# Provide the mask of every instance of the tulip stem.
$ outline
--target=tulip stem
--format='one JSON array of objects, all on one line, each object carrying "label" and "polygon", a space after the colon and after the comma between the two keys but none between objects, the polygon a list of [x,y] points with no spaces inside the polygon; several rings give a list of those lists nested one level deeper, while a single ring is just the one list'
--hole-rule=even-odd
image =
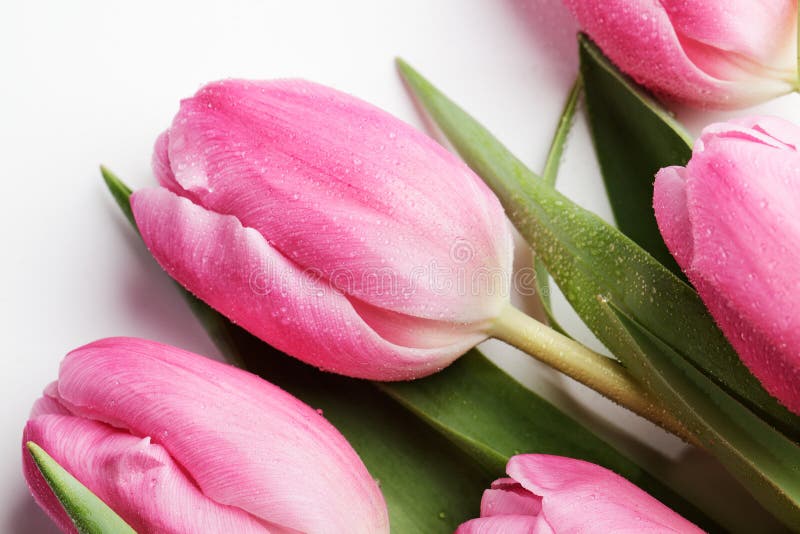
[{"label": "tulip stem", "polygon": [[596,352],[548,327],[509,304],[501,313],[493,325],[490,335],[526,352],[533,357],[598,392],[620,405],[649,420],[688,442],[697,445],[697,440],[680,421],[676,419],[646,390],[637,382],[619,362]]},{"label": "tulip stem", "polygon": [[583,83],[582,79],[579,75],[573,84],[561,114],[557,128],[552,140],[545,165],[541,175],[542,179],[551,186],[554,186],[556,181],[568,135],[571,129],[574,118],[583,89]]}]

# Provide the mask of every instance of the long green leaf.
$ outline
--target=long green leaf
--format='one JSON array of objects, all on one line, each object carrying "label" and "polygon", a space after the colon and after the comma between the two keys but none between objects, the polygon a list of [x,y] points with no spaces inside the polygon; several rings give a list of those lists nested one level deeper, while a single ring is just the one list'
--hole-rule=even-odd
[{"label": "long green leaf", "polygon": [[507,461],[513,455],[528,452],[571,456],[602,465],[622,475],[659,499],[698,523],[712,529],[717,527],[683,499],[677,496],[640,467],[621,455],[574,420],[566,417],[546,401],[515,381],[488,360],[476,349],[463,356],[446,370],[430,377],[412,382],[378,384],[379,387],[441,432],[491,472],[502,472]]},{"label": "long green leaf", "polygon": [[563,155],[567,140],[573,124],[575,115],[584,87],[582,78],[578,77],[571,88],[559,119],[558,125],[554,134],[542,174],[542,179],[551,186],[555,186]]},{"label": "long green leaf", "polygon": [[600,305],[605,309],[610,321],[617,322],[625,334],[622,343],[628,346],[631,365],[639,366],[643,375],[648,377],[648,383],[663,397],[671,400],[670,405],[710,452],[720,460],[764,506],[791,528],[800,529],[800,447],[770,426],[714,383],[658,338],[623,312],[614,302],[600,299]]},{"label": "long green leaf", "polygon": [[72,521],[77,531],[82,534],[123,534],[128,533],[135,534],[134,530],[107,505],[52,458],[47,452],[34,442],[27,442],[26,447],[38,469]]},{"label": "long green leaf", "polygon": [[[557,128],[553,138],[542,175],[542,179],[551,186],[555,186],[566,142],[574,120],[574,116],[583,90],[583,84],[580,76],[572,86],[561,114]],[[537,256],[534,262],[536,288],[550,327],[564,334],[568,335],[558,322],[552,310],[549,274],[545,265]]]},{"label": "long green leaf", "polygon": [[[503,476],[507,460],[514,454],[529,452],[550,453],[589,460],[612,469],[636,483],[686,517],[710,531],[719,531],[720,527],[688,502],[578,423],[501,371],[475,349],[441,372],[428,378],[406,383],[370,383],[321,372],[286,356],[252,336],[183,290],[193,311],[225,356],[242,363],[244,367],[283,387],[306,402],[323,410],[325,415],[348,439],[361,456],[373,476],[379,479],[388,504],[393,532],[451,532],[459,522],[478,513],[477,504],[488,480]],[[117,200],[127,206],[126,186],[108,171],[104,170],[106,182]]]},{"label": "long green leaf", "polygon": [[533,247],[577,313],[601,341],[625,363],[626,346],[620,345],[618,327],[611,323],[596,297],[603,294],[614,301],[624,311],[723,386],[748,403],[760,415],[794,439],[800,437],[800,420],[769,395],[741,362],[694,291],[629,238],[594,214],[582,208],[551,187],[527,168],[481,125],[405,63],[399,62],[400,71],[414,95],[464,159],[486,182],[498,196],[512,222]]},{"label": "long green leaf", "polygon": [[597,156],[618,228],[680,278],[684,276],[665,244],[658,229],[652,207],[654,176],[660,168],[672,165],[685,165],[691,156],[692,141],[688,133],[654,100],[619,71],[585,35],[579,35],[581,75],[585,85],[587,115]]}]

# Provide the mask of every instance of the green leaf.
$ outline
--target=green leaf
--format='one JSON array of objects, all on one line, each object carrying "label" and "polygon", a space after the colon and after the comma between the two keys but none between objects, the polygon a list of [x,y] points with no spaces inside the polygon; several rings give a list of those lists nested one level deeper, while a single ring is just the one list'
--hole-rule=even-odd
[{"label": "green leaf", "polygon": [[422,419],[426,421],[492,473],[504,472],[504,466],[510,457],[521,453],[532,452],[580,458],[606,467],[623,476],[686,517],[709,530],[720,530],[718,526],[696,508],[640,467],[622,455],[584,427],[511,378],[476,350],[472,350],[442,372],[424,379],[412,382],[383,383],[378,386]]},{"label": "green leaf", "polygon": [[559,122],[550,147],[542,175],[542,179],[551,186],[555,186],[566,142],[574,121],[574,117],[584,87],[582,79],[578,77],[571,88],[559,119]]},{"label": "green leaf", "polygon": [[[286,389],[305,402],[323,410],[324,415],[345,435],[364,461],[373,476],[379,479],[389,508],[392,530],[396,532],[452,532],[459,523],[478,514],[480,497],[490,481],[505,475],[505,463],[514,454],[529,452],[556,454],[592,461],[616,471],[639,485],[683,515],[710,531],[719,531],[720,527],[685,500],[571,418],[500,370],[475,349],[441,372],[428,378],[404,383],[372,383],[321,372],[281,353],[238,327],[185,291],[181,290],[195,314],[225,356],[242,363],[245,368]],[[114,198],[128,202],[127,197],[115,194]],[[109,182],[120,191],[120,181]]]},{"label": "green leaf", "polygon": [[[557,128],[553,138],[542,175],[544,182],[550,185],[555,186],[565,145],[574,120],[574,116],[582,93],[583,86],[581,78],[578,78],[573,85],[561,114]],[[543,262],[537,256],[534,260],[536,290],[548,320],[549,326],[565,335],[568,335],[558,322],[552,310],[549,278],[549,274]]]},{"label": "green leaf", "polygon": [[743,399],[762,417],[795,440],[800,436],[800,418],[791,413],[768,394],[742,363],[709,314],[694,290],[618,230],[556,191],[527,168],[481,125],[406,64],[399,61],[400,71],[416,98],[464,159],[498,196],[512,222],[531,245],[578,314],[600,340],[625,363],[626,347],[620,344],[619,328],[610,322],[596,297],[601,294],[617,303],[621,309],[724,387]]},{"label": "green leaf", "polygon": [[581,76],[585,85],[587,115],[596,152],[611,205],[619,229],[679,277],[684,276],[660,235],[652,207],[654,176],[660,168],[675,165],[685,165],[691,156],[692,140],[688,133],[654,100],[618,70],[589,38],[580,33],[579,38]]},{"label": "green leaf", "polygon": [[628,346],[631,365],[639,366],[649,385],[664,398],[670,399],[670,406],[701,441],[707,450],[720,460],[764,506],[789,527],[800,527],[800,447],[770,426],[715,384],[657,337],[622,311],[614,302],[600,299],[600,303],[611,321],[616,322],[625,333],[621,342]]},{"label": "green leaf", "polygon": [[136,225],[129,199],[133,191],[107,168],[101,165],[100,168],[101,174],[107,187],[128,221],[136,228]]},{"label": "green leaf", "polygon": [[28,441],[26,446],[35,464],[70,518],[80,534],[113,534],[136,533],[133,529],[108,506],[53,459],[50,455],[34,442]]}]

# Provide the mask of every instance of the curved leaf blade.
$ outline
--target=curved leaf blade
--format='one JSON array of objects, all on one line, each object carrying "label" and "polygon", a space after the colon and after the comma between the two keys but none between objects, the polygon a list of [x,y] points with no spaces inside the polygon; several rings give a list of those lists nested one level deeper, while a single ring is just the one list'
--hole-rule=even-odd
[{"label": "curved leaf blade", "polygon": [[[566,142],[574,121],[574,117],[583,91],[583,84],[580,76],[572,86],[561,114],[558,125],[549,150],[542,176],[545,183],[555,186]],[[543,309],[547,317],[549,326],[564,335],[568,335],[556,319],[551,306],[550,277],[545,264],[536,256],[534,262],[536,290],[542,304]]]},{"label": "curved leaf blade", "polygon": [[600,340],[625,363],[626,347],[620,344],[617,328],[610,323],[596,296],[603,295],[617,303],[624,312],[635,319],[737,397],[745,400],[753,410],[796,441],[800,435],[800,417],[791,413],[768,394],[742,363],[713,320],[695,291],[618,230],[593,213],[582,208],[544,182],[512,154],[487,130],[408,65],[400,61],[399,66],[402,75],[416,98],[464,159],[498,196],[512,222],[531,245],[578,314]]},{"label": "curved leaf blade", "polygon": [[100,168],[101,174],[106,185],[112,196],[128,221],[136,228],[135,221],[129,199],[132,193],[131,189],[106,167],[101,165]]},{"label": "curved leaf blade", "polygon": [[790,527],[800,527],[800,447],[770,426],[715,384],[662,341],[619,309],[614,302],[600,299],[600,304],[606,311],[610,320],[618,324],[629,350],[631,364],[640,366],[642,374],[648,377],[648,382],[662,398],[670,399],[670,405],[710,452],[718,458],[768,510]]},{"label": "curved leaf blade", "polygon": [[710,531],[719,531],[720,527],[690,503],[581,425],[523,386],[497,367],[476,349],[463,356],[442,372],[414,382],[383,383],[377,385],[404,406],[435,428],[492,473],[502,473],[509,458],[517,454],[534,452],[580,458],[613,470],[697,524]]},{"label": "curved leaf blade", "polygon": [[657,225],[652,207],[654,176],[660,168],[672,165],[685,165],[691,156],[692,140],[688,133],[653,99],[618,70],[586,35],[579,34],[580,70],[585,86],[587,116],[596,153],[617,225],[621,231],[679,277],[685,277],[664,243]]},{"label": "curved leaf blade", "polygon": [[582,78],[578,77],[571,88],[561,113],[557,127],[549,150],[544,168],[541,175],[543,180],[551,186],[555,186],[566,143],[574,121],[574,117],[577,110],[579,102],[584,90],[584,86]]},{"label": "curved leaf blade", "polygon": [[72,521],[77,531],[82,534],[123,534],[128,533],[135,534],[134,530],[106,504],[52,458],[47,452],[34,442],[27,442],[26,447],[38,469]]}]

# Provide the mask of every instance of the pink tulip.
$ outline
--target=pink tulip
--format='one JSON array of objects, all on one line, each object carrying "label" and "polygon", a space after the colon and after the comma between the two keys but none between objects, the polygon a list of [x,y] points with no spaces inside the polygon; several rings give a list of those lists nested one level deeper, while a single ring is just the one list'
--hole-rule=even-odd
[{"label": "pink tulip", "polygon": [[709,126],[695,144],[692,157],[686,167],[668,167],[658,172],[655,184],[654,207],[659,227],[667,245],[742,360],[768,391],[796,414],[800,414],[800,261],[800,152],[800,128],[781,119],[770,117],[753,117]]},{"label": "pink tulip", "polygon": [[[246,372],[173,347],[139,339],[116,338],[97,341],[71,352],[61,364],[58,381],[50,385],[34,407],[22,441],[34,441],[113,509],[139,533],[223,532],[288,534],[358,532],[368,534],[389,531],[386,507],[377,485],[345,438],[314,410],[282,390]],[[25,476],[36,500],[65,532],[77,532],[23,446]]]},{"label": "pink tulip", "polygon": [[162,187],[137,191],[131,199],[136,221],[147,247],[166,271],[190,291],[247,330],[281,350],[322,369],[352,376],[382,380],[408,379],[434,373],[487,337],[486,331],[508,300],[512,245],[509,227],[498,199],[461,161],[419,131],[365,102],[325,87],[303,81],[229,81],[207,84],[195,96],[183,101],[170,129],[157,140],[153,168]]},{"label": "pink tulip", "polygon": [[456,534],[509,534],[616,533],[701,533],[700,529],[622,477],[600,466],[587,462],[564,457],[539,454],[525,454],[512,457],[507,464],[507,473],[511,478],[498,479],[484,493],[481,504],[481,517],[464,523],[457,529]]},{"label": "pink tulip", "polygon": [[796,45],[797,39],[796,20],[797,0],[565,0],[583,29],[621,70],[656,93],[675,100],[705,107],[732,108],[748,106],[788,92],[796,88],[797,74]]}]

